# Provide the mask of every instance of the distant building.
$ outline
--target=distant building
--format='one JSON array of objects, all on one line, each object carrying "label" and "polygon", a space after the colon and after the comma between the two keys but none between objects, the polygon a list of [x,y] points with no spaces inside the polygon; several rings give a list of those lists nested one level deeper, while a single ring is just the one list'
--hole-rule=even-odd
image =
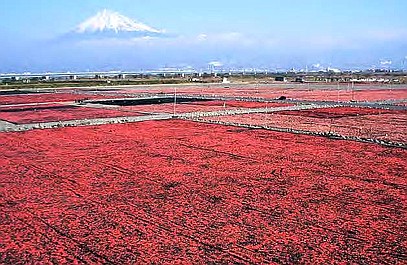
[{"label": "distant building", "polygon": [[277,76],[276,78],[275,76],[275,81],[280,82],[287,82],[287,81],[286,77],[281,76]]},{"label": "distant building", "polygon": [[300,83],[304,83],[305,81],[303,77],[297,77],[295,80],[295,82]]}]

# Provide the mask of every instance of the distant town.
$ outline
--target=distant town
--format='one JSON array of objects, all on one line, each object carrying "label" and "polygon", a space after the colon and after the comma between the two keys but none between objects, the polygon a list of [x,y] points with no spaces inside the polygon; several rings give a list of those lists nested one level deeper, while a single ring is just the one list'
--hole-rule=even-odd
[{"label": "distant town", "polygon": [[407,70],[401,70],[379,69],[357,70],[342,70],[330,68],[316,71],[297,70],[293,69],[288,71],[272,71],[264,69],[235,69],[231,70],[217,69],[209,69],[205,71],[199,71],[192,69],[181,69],[170,68],[164,69],[145,71],[131,71],[83,72],[71,72],[21,73],[8,73],[0,74],[0,88],[16,88],[65,86],[70,87],[79,85],[84,86],[105,85],[133,85],[138,84],[142,85],[157,84],[207,83],[223,83],[227,84],[231,82],[238,83],[245,82],[252,83],[294,82],[299,83],[370,83],[397,84],[403,84],[407,83]]}]

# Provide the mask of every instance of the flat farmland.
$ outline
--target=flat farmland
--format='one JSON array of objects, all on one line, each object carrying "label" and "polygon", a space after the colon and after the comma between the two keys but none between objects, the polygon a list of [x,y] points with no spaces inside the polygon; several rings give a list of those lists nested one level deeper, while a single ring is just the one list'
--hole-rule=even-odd
[{"label": "flat farmland", "polygon": [[[241,109],[252,108],[271,108],[280,107],[293,106],[293,104],[287,103],[257,102],[239,101],[228,101],[212,100],[214,101],[194,102],[181,103],[175,105],[175,113],[204,112]],[[119,108],[120,110],[153,113],[174,113],[174,103],[164,103],[166,104],[144,105],[128,106],[124,106]]]},{"label": "flat farmland", "polygon": [[[222,87],[207,86],[185,87],[176,87],[177,94],[217,96],[242,97],[250,97],[270,99],[278,98],[284,96],[290,99],[317,101],[374,101],[393,100],[406,99],[407,95],[406,88],[400,87],[390,88],[392,87],[375,87],[373,90],[371,86],[359,85],[353,89],[344,83],[339,86],[325,85],[302,84],[282,85],[271,86],[265,85],[253,86],[232,86],[228,88]],[[125,93],[175,93],[174,87],[151,87],[147,89],[126,89],[121,91]]]},{"label": "flat farmland", "polygon": [[0,105],[27,104],[40,103],[51,102],[66,102],[82,100],[93,99],[103,99],[112,97],[110,96],[106,96],[98,94],[99,95],[87,94],[78,94],[72,91],[62,93],[36,93],[32,94],[14,95],[6,95],[8,96],[2,95],[0,97]]},{"label": "flat farmland", "polygon": [[327,132],[334,133],[346,136],[352,136],[373,139],[377,139],[403,143],[407,141],[407,111],[396,111],[379,109],[357,108],[325,108],[320,109],[296,111],[284,111],[271,113],[251,114],[208,117],[202,118],[203,121],[221,122],[260,126],[266,126],[284,129],[301,130],[320,133]]},{"label": "flat farmland", "polygon": [[406,262],[407,194],[407,150],[399,148],[389,148],[374,144],[334,140],[327,138],[175,120],[95,126],[1,133],[0,143],[0,263],[18,264],[29,263],[81,263],[127,264],[132,263],[282,264],[303,263],[324,264],[347,263],[384,264],[402,264]]},{"label": "flat farmland", "polygon": [[51,105],[47,104],[43,105],[15,107],[0,108],[0,119],[9,122],[19,124],[40,123],[47,122],[64,121],[86,119],[121,117],[130,116],[138,116],[142,114],[124,112],[116,110],[96,108],[72,106],[68,105],[56,104]]},{"label": "flat farmland", "polygon": [[[224,85],[130,87],[93,89],[83,88],[64,89],[53,93],[16,91],[0,94],[0,264],[349,264],[403,264],[407,262],[407,133],[406,89],[381,86],[357,86],[352,91],[345,84],[340,87],[320,85],[277,84],[273,85]],[[328,138],[333,134],[350,137],[351,141]],[[378,139],[385,142],[368,143],[361,138]],[[175,89],[181,102],[173,104]],[[268,129],[249,129],[251,124]],[[306,135],[310,132],[326,136]]]}]

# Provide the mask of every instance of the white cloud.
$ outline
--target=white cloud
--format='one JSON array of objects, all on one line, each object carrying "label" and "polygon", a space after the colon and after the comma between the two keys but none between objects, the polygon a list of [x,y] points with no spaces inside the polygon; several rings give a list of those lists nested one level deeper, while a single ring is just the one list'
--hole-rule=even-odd
[{"label": "white cloud", "polygon": [[383,67],[384,66],[391,65],[392,63],[392,61],[390,60],[381,60],[380,63]]},{"label": "white cloud", "polygon": [[[162,59],[177,61],[190,59],[194,62],[208,62],[215,67],[242,62],[261,62],[265,64],[276,61],[283,61],[286,65],[296,61],[309,65],[311,59],[326,65],[334,56],[334,60],[341,61],[341,56],[346,60],[354,62],[362,60],[362,56],[358,57],[361,52],[373,50],[383,44],[383,39],[388,39],[392,36],[400,36],[400,34],[392,34],[384,35],[368,33],[359,35],[345,34],[341,35],[337,34],[301,34],[294,36],[289,34],[274,36],[270,34],[263,35],[245,34],[237,32],[209,33],[202,32],[196,35],[184,35],[160,37],[149,37],[129,39],[117,39],[85,40],[80,42],[81,47],[92,50],[116,51],[128,51],[128,53],[146,55],[151,54]],[[390,66],[385,61],[391,59],[397,62],[388,52],[384,58],[377,51],[375,56],[368,59],[377,64],[380,57],[384,59],[382,66]],[[313,69],[322,69],[322,64],[315,64]],[[398,55],[398,59],[405,57]],[[91,49],[92,45],[96,49]]]},{"label": "white cloud", "polygon": [[206,34],[200,34],[197,36],[197,40],[200,41],[206,41],[208,39],[208,35]]},{"label": "white cloud", "polygon": [[209,62],[208,64],[214,67],[219,67],[223,66],[223,63],[219,61],[211,61],[213,62]]}]

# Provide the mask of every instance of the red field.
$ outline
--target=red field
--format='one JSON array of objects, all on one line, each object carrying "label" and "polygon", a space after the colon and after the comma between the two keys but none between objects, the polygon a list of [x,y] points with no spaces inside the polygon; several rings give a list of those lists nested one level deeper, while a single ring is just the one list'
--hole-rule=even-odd
[{"label": "red field", "polygon": [[294,111],[283,111],[277,112],[277,114],[290,115],[309,117],[322,118],[333,118],[352,117],[356,116],[375,115],[390,114],[399,115],[403,115],[407,114],[407,111],[400,111],[381,109],[367,108],[345,107],[338,107],[336,108],[322,108],[306,110]]},{"label": "red field", "polygon": [[[175,112],[180,113],[217,111],[228,109],[229,110],[236,109],[249,108],[282,107],[291,106],[294,104],[280,103],[251,102],[243,101],[221,101],[215,100],[213,101],[184,103],[176,104],[175,108]],[[174,110],[174,103],[165,103],[167,104],[146,105],[128,106],[120,107],[121,110],[135,111],[139,112],[158,113],[172,113]]]},{"label": "red field", "polygon": [[6,105],[17,104],[37,103],[50,102],[59,102],[70,101],[90,99],[96,99],[111,98],[111,96],[95,95],[80,94],[68,93],[40,93],[36,94],[14,95],[0,96],[0,104]]},{"label": "red field", "polygon": [[331,109],[324,109],[297,111],[286,111],[267,114],[254,114],[236,115],[202,118],[206,121],[216,121],[227,122],[251,125],[256,125],[307,131],[314,132],[331,132],[346,136],[351,136],[374,139],[378,139],[396,142],[407,142],[407,111],[395,111],[372,109],[350,108],[333,108]]},{"label": "red field", "polygon": [[39,109],[53,108],[66,107],[70,106],[63,103],[31,103],[33,104],[17,105],[0,105],[0,112],[5,112],[9,111],[11,112],[17,110],[25,111],[41,110]]},{"label": "red field", "polygon": [[83,119],[102,118],[106,118],[130,116],[138,116],[141,114],[124,112],[115,110],[91,108],[87,107],[79,107],[55,104],[51,105],[28,106],[9,108],[0,108],[0,120],[4,120],[10,122],[19,124],[38,123],[43,122],[62,121]]},{"label": "red field", "polygon": [[[294,85],[290,88],[281,88],[262,86],[258,87],[254,86],[250,87],[245,86],[228,88],[216,87],[185,87],[177,88],[177,94],[186,94],[191,95],[195,94],[212,96],[216,95],[221,96],[251,97],[273,99],[281,96],[285,96],[290,99],[305,100],[332,101],[349,101],[353,100],[358,101],[374,101],[407,99],[407,89],[393,89],[387,88],[375,89],[371,89],[370,86],[358,86],[353,90],[342,83],[339,89],[324,89],[324,86],[320,85],[316,86],[312,84],[309,89],[306,84],[300,86]],[[153,87],[143,90],[138,89],[136,90],[128,89],[122,92],[129,93],[174,93],[174,88],[170,87]]]},{"label": "red field", "polygon": [[195,105],[210,106],[224,106],[227,108],[256,108],[275,107],[281,107],[292,106],[295,104],[285,103],[275,103],[265,102],[245,101],[225,101],[216,100],[212,101],[200,102],[196,102],[192,103]]},{"label": "red field", "polygon": [[303,263],[314,264],[402,264],[406,262],[407,200],[407,150],[355,142],[332,140],[325,138],[189,122],[168,121],[45,130],[0,134],[0,263],[16,264],[73,263],[104,263],[125,264],[134,263],[281,264]]}]

